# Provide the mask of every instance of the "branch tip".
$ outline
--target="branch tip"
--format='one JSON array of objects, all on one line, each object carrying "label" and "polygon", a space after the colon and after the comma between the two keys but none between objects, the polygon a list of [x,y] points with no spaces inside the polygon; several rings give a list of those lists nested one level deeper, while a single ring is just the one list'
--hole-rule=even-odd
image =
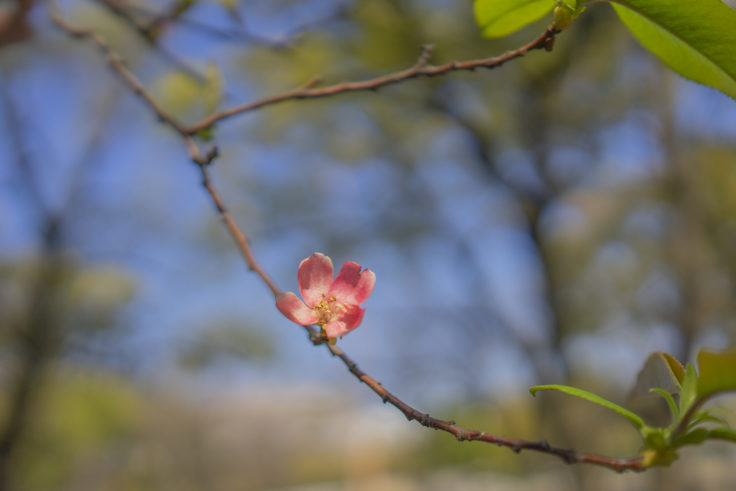
[{"label": "branch tip", "polygon": [[434,44],[425,44],[421,46],[421,50],[420,55],[416,63],[413,68],[414,70],[418,70],[424,67],[428,62],[432,52],[435,48]]},{"label": "branch tip", "polygon": [[320,76],[315,76],[297,89],[298,90],[308,90],[314,87],[320,83],[322,82],[323,78]]},{"label": "branch tip", "polygon": [[205,157],[205,165],[210,165],[219,155],[219,149],[220,148],[215,145],[213,145],[208,151]]}]

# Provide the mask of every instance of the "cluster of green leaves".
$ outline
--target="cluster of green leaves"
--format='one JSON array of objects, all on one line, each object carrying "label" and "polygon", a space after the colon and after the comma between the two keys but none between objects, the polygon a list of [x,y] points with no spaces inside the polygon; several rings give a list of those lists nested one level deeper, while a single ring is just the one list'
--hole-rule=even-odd
[{"label": "cluster of green leaves", "polygon": [[[507,36],[553,12],[552,27],[560,32],[568,28],[593,4],[610,3],[620,19],[641,44],[679,74],[694,81],[713,87],[736,99],[736,11],[718,0],[474,0],[475,16],[484,36],[493,38]],[[722,439],[736,442],[736,431],[710,411],[702,409],[703,404],[717,393],[736,390],[736,348],[724,353],[701,351],[697,359],[698,371],[691,365],[683,366],[673,357],[665,353],[653,353],[639,377],[638,389],[662,396],[670,411],[665,424],[648,424],[643,416],[591,393],[574,387],[558,385],[535,386],[531,389],[532,395],[541,390],[557,390],[603,406],[627,418],[639,432],[644,442],[642,453],[644,466],[667,465],[677,458],[677,449],[683,446],[697,444],[709,439]]]},{"label": "cluster of green leaves", "polygon": [[628,419],[639,432],[644,442],[641,453],[645,467],[667,465],[677,459],[677,449],[686,445],[695,445],[709,439],[736,441],[736,429],[730,427],[726,421],[714,415],[710,409],[700,409],[707,400],[719,393],[736,390],[736,347],[726,352],[700,351],[697,358],[698,371],[689,363],[685,368],[671,355],[660,352],[652,353],[639,377],[639,381],[654,380],[658,369],[664,368],[670,381],[657,381],[664,387],[650,387],[648,391],[661,395],[667,403],[671,416],[671,424],[664,426],[655,426],[646,424],[643,417],[597,395],[578,388],[561,385],[544,385],[532,387],[530,391],[533,395],[542,390],[557,390],[595,403],[614,411]]},{"label": "cluster of green leaves", "polygon": [[622,21],[643,46],[656,55],[672,69],[687,78],[715,88],[736,99],[736,12],[719,0],[475,0],[475,17],[485,37],[503,37],[541,18],[549,12],[554,11],[554,28],[564,31],[584,11],[587,4],[610,3]]}]

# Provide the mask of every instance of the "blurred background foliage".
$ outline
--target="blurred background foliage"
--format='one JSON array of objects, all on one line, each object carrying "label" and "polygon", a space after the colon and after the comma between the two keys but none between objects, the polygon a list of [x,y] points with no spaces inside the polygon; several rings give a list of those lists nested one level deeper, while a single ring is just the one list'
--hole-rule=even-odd
[{"label": "blurred background foliage", "polygon": [[[412,405],[475,429],[622,457],[637,452],[637,434],[605,410],[549,393],[532,400],[525,389],[537,383],[572,383],[622,403],[649,351],[664,350],[687,362],[701,346],[720,348],[734,343],[736,283],[736,103],[723,95],[680,79],[643,51],[616,21],[610,7],[596,4],[556,41],[553,53],[534,52],[499,69],[410,81],[371,92],[284,103],[221,122],[204,136],[221,149],[212,171],[233,215],[251,239],[256,255],[284,289],[295,289],[298,262],[316,250],[372,268],[379,278],[362,327],[340,342],[360,365]],[[245,267],[209,203],[180,141],[113,75],[98,52],[52,27],[43,1],[0,1],[0,150],[0,417],[0,488],[21,490],[462,489],[727,489],[735,487],[733,448],[715,443],[686,451],[673,468],[623,476],[594,468],[565,466],[553,458],[468,443],[409,424],[393,408],[385,407],[275,310],[269,292]],[[69,22],[93,28],[108,40],[166,109],[188,123],[224,107],[294,88],[320,75],[325,83],[362,79],[411,66],[425,43],[434,43],[433,63],[494,55],[527,42],[543,30],[549,18],[511,37],[492,41],[479,38],[469,2],[396,0],[198,1],[67,0],[59,3]]]}]

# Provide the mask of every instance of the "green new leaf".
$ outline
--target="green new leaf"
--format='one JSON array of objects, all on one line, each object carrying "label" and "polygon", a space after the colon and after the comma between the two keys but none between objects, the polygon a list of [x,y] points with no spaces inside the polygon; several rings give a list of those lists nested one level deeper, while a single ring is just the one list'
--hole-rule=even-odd
[{"label": "green new leaf", "polygon": [[673,418],[675,421],[679,416],[679,409],[673,397],[670,393],[665,390],[658,388],[653,388],[649,391],[660,394],[666,401],[667,403]]},{"label": "green new leaf", "polygon": [[736,99],[736,12],[719,0],[612,0],[612,5],[623,22],[639,41],[649,50],[664,61],[669,67],[685,77],[715,88]]},{"label": "green new leaf", "polygon": [[627,418],[639,431],[646,426],[642,418],[636,414],[595,394],[573,387],[561,385],[541,385],[530,388],[531,395],[536,395],[536,392],[543,390],[555,390],[584,399],[607,408]]},{"label": "green new leaf", "polygon": [[[676,405],[673,411],[674,395],[679,394],[685,375],[685,369],[673,356],[666,353],[657,351],[651,354],[646,360],[637,377],[635,385],[629,393],[628,398],[631,409],[641,415],[647,423],[662,426],[678,418],[680,409]],[[661,404],[658,394],[664,397],[669,406],[669,410]]]},{"label": "green new leaf", "polygon": [[676,437],[672,445],[674,448],[678,448],[682,446],[689,445],[696,445],[701,443],[709,437],[710,433],[707,429],[703,428],[697,428],[687,433]]},{"label": "green new leaf", "polygon": [[685,370],[681,363],[672,355],[664,352],[658,352],[658,354],[666,364],[669,370],[671,375],[677,382],[681,386],[684,380],[685,376]]},{"label": "green new leaf", "polygon": [[506,36],[539,19],[555,7],[555,0],[474,0],[474,11],[475,17],[484,37],[494,38]]},{"label": "green new leaf", "polygon": [[713,415],[710,411],[706,410],[707,411],[700,411],[695,414],[688,424],[689,427],[693,427],[702,423],[708,422],[715,423],[719,425],[728,426],[728,424],[726,420],[720,417]]},{"label": "green new leaf", "polygon": [[697,360],[699,371],[699,376],[697,392],[699,398],[709,397],[719,392],[728,391],[736,391],[736,347],[724,352],[716,352],[708,350],[702,350],[698,353]]},{"label": "green new leaf", "polygon": [[204,128],[196,132],[196,136],[206,142],[210,142],[214,139],[215,133],[215,126],[209,126],[211,127]]},{"label": "green new leaf", "polygon": [[736,442],[736,429],[731,428],[727,427],[721,427],[709,430],[708,438],[715,439],[729,440],[735,442]]},{"label": "green new leaf", "polygon": [[696,401],[698,398],[698,377],[694,367],[689,363],[686,368],[686,374],[683,381],[680,396],[680,414],[685,414]]},{"label": "green new leaf", "polygon": [[636,383],[632,391],[631,397],[639,397],[649,394],[651,388],[656,388],[663,389],[671,393],[679,391],[685,377],[685,369],[672,355],[658,351],[649,355],[638,375]]}]

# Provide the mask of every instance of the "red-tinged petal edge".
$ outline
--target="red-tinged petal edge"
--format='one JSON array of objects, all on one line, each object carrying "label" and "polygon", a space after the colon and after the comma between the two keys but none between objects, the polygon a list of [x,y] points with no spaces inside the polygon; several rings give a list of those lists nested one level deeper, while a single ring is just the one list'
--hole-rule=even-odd
[{"label": "red-tinged petal edge", "polygon": [[292,292],[287,292],[279,294],[276,301],[276,305],[279,310],[284,315],[290,320],[301,325],[307,325],[314,324],[318,319],[318,317],[311,308],[310,308],[303,302]]},{"label": "red-tinged petal edge", "polygon": [[333,265],[330,258],[320,253],[314,253],[313,255],[303,260],[300,264],[298,270],[298,282],[301,295],[304,300],[309,307],[313,307],[323,298],[322,295],[327,293],[333,281]]},{"label": "red-tinged petal edge", "polygon": [[335,338],[343,336],[358,327],[366,310],[353,305],[345,305],[345,311],[341,313],[334,319],[325,324],[324,328],[326,335],[330,338]]},{"label": "red-tinged petal edge", "polygon": [[328,294],[335,297],[338,303],[357,305],[361,305],[369,297],[373,290],[375,283],[375,275],[371,270],[367,269],[361,272],[361,266],[354,262],[347,262],[343,266],[331,286]]}]

